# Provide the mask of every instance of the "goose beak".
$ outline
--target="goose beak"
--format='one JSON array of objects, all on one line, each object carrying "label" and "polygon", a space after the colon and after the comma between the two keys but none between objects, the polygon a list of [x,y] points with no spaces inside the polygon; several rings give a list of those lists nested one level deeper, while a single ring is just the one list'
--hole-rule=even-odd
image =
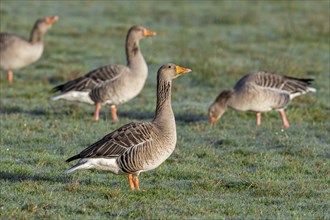
[{"label": "goose beak", "polygon": [[53,17],[49,17],[45,18],[45,22],[48,24],[52,24],[56,22],[57,20],[58,22],[59,17],[57,16],[51,16]]},{"label": "goose beak", "polygon": [[179,74],[183,74],[193,71],[191,69],[178,66],[176,66],[176,74],[181,75]]},{"label": "goose beak", "polygon": [[156,32],[146,29],[144,29],[144,36],[146,37],[151,36],[155,36],[156,34]]},{"label": "goose beak", "polygon": [[210,122],[211,126],[215,125],[216,121],[216,118],[211,116],[210,117]]}]

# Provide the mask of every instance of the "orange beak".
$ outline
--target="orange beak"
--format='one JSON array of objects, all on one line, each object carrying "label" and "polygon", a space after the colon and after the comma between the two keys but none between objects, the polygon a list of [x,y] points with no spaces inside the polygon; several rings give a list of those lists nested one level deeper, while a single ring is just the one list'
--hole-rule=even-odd
[{"label": "orange beak", "polygon": [[148,37],[149,36],[155,36],[156,34],[157,33],[147,29],[144,29],[144,36]]},{"label": "orange beak", "polygon": [[45,22],[48,24],[52,24],[56,22],[59,18],[58,16],[51,16],[53,17],[49,17],[45,18]]},{"label": "orange beak", "polygon": [[176,73],[178,74],[182,74],[187,73],[193,71],[191,69],[178,66],[176,66]]},{"label": "orange beak", "polygon": [[216,122],[216,118],[211,116],[210,117],[210,123],[212,127]]}]

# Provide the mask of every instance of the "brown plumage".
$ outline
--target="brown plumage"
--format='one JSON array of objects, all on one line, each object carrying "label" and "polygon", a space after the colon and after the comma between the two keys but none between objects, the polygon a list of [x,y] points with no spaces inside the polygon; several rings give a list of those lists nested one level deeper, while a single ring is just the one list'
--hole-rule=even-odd
[{"label": "brown plumage", "polygon": [[139,94],[143,87],[148,74],[148,67],[140,50],[139,41],[147,37],[156,35],[156,33],[139,26],[133,26],[128,31],[126,39],[126,53],[127,65],[109,65],[98,68],[82,76],[55,87],[52,92],[60,91],[60,94],[52,98],[54,100],[62,99],[72,101],[78,101],[91,104],[95,104],[94,120],[98,121],[101,105],[110,104],[111,106],[112,118],[116,123],[118,119],[116,112],[116,105],[124,103],[130,100]]},{"label": "brown plumage", "polygon": [[243,77],[237,82],[233,89],[222,91],[211,105],[209,109],[210,122],[213,126],[217,120],[221,118],[228,106],[234,109],[242,111],[255,111],[257,123],[258,127],[261,123],[261,112],[266,112],[274,109],[280,112],[282,120],[283,127],[289,127],[289,123],[286,117],[284,110],[294,97],[310,92],[316,92],[316,88],[310,87],[312,79],[302,79],[279,75],[266,72],[254,72]]},{"label": "brown plumage", "polygon": [[172,79],[192,70],[172,64],[165,64],[158,70],[157,85],[157,104],[154,119],[150,122],[130,123],[121,127],[107,135],[100,140],[88,147],[80,153],[66,160],[68,162],[79,159],[78,163],[69,169],[68,168],[67,174],[78,169],[95,169],[106,170],[116,174],[124,174],[128,175],[131,189],[139,190],[138,177],[140,173],[154,169],[166,160],[174,150],[176,143],[176,127],[175,120],[171,105],[171,89]]},{"label": "brown plumage", "polygon": [[37,20],[31,32],[30,38],[28,41],[22,38],[12,34],[6,33],[0,33],[0,68],[7,71],[8,82],[11,83],[13,82],[13,70],[17,70],[29,65],[38,60],[41,56],[43,52],[44,47],[43,42],[43,37],[46,32],[51,28],[52,24],[58,20],[58,16],[54,16]]}]

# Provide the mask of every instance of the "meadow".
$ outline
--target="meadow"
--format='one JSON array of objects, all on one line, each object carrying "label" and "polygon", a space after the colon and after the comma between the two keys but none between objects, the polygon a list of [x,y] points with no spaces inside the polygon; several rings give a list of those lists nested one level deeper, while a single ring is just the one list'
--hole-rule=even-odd
[{"label": "meadow", "polygon": [[[27,38],[36,19],[57,14],[60,19],[45,36],[45,52],[37,63],[14,73],[14,84],[8,84],[4,70],[0,76],[0,153],[1,157],[0,176],[0,219],[244,219],[330,219],[329,155],[330,129],[329,4],[329,0],[303,1],[62,1],[0,0],[0,32],[14,33]],[[69,175],[63,173],[71,166],[64,161],[120,126],[129,122],[151,120],[154,114],[156,98],[156,73],[159,67],[168,62],[191,68],[192,72],[173,81],[172,106],[176,117],[178,140],[176,149],[169,159],[155,170],[140,175],[140,186],[143,191],[130,191],[127,176],[119,176],[104,172],[87,170],[75,172]],[[124,45],[127,30],[135,23],[157,32],[157,36],[140,41],[142,52],[149,66],[149,75],[143,91],[133,100],[118,107],[119,123],[115,124],[111,119],[108,106],[102,109],[99,123],[92,120],[94,106],[62,101],[52,102],[50,90],[55,86],[103,65],[118,63],[126,64]],[[241,76],[256,70],[264,70],[295,77],[313,78],[317,93],[309,94],[294,99],[286,111],[291,127],[283,130],[278,112],[270,112],[263,115],[261,127],[255,127],[255,113],[228,110],[216,126],[210,127],[206,110],[221,90],[232,87]]]}]

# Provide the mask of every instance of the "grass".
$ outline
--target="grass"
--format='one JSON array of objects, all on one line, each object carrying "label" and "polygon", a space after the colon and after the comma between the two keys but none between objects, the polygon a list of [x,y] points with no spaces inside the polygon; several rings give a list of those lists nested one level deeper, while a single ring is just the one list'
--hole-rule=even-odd
[{"label": "grass", "polygon": [[[34,218],[69,219],[246,219],[329,219],[329,153],[330,133],[329,14],[329,1],[158,1],[13,1],[0,0],[0,31],[13,32],[27,38],[34,21],[39,17],[58,15],[60,19],[47,34],[45,39],[46,47],[42,58],[36,63],[14,73],[14,84],[10,85],[6,82],[5,73],[1,74],[0,126],[1,130],[0,149],[1,158],[0,175],[0,215],[2,219],[29,219]],[[152,119],[155,103],[156,72],[161,65],[171,61],[194,71],[174,81],[172,97],[173,110],[176,116],[178,139],[176,150],[168,160],[155,170],[140,175],[140,186],[144,192],[130,192],[126,176],[118,176],[97,171],[80,171],[67,176],[63,172],[70,166],[63,161],[124,123]],[[51,103],[49,90],[56,85],[80,75],[98,66],[115,63],[125,64],[124,41],[127,29],[134,24],[140,24],[159,33],[156,37],[141,41],[141,47],[149,67],[149,75],[144,89],[137,98],[118,107],[120,121],[117,125],[111,121],[108,107],[102,110],[100,121],[96,123],[91,120],[94,107],[82,104],[60,101]],[[255,70],[266,70],[297,77],[312,77],[318,92],[295,99],[286,111],[291,125],[289,129],[282,129],[278,113],[271,112],[264,114],[261,128],[255,127],[255,114],[228,110],[217,126],[211,128],[208,123],[207,108],[222,89],[231,87],[242,75]]]}]

